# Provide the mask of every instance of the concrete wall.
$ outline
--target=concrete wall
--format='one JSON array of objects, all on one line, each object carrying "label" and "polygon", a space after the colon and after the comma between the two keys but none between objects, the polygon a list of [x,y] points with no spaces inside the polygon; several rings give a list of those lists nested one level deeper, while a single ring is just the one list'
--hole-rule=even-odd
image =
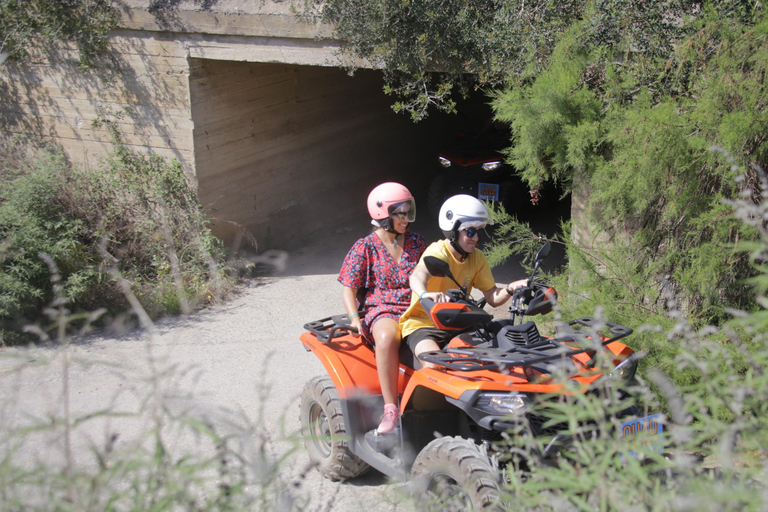
[{"label": "concrete wall", "polygon": [[188,66],[184,46],[169,34],[125,31],[115,31],[111,40],[117,52],[113,63],[120,70],[109,77],[80,71],[77,65],[77,53],[71,49],[61,48],[48,55],[34,55],[31,61],[22,66],[6,63],[0,66],[0,121],[7,133],[31,135],[42,138],[62,147],[71,160],[84,165],[95,166],[113,147],[113,139],[104,124],[93,126],[99,120],[111,120],[128,146],[143,151],[149,151],[181,161],[190,178],[195,178],[192,141],[192,121],[189,113]]}]

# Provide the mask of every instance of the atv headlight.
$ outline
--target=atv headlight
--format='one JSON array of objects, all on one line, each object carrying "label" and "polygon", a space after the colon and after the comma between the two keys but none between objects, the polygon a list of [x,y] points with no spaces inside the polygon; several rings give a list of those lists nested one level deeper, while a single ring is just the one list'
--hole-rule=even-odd
[{"label": "atv headlight", "polygon": [[451,166],[451,161],[443,157],[439,157],[439,162],[442,167],[447,168]]},{"label": "atv headlight", "polygon": [[492,171],[497,169],[501,167],[502,163],[499,161],[492,161],[494,162],[489,162],[482,164],[482,169],[486,171]]},{"label": "atv headlight", "polygon": [[607,376],[608,379],[614,382],[621,383],[627,383],[633,379],[638,365],[638,360],[634,354],[631,354],[614,368]]},{"label": "atv headlight", "polygon": [[475,407],[491,414],[506,415],[522,411],[528,408],[530,401],[527,396],[520,394],[498,393],[485,393],[480,395],[475,405]]}]

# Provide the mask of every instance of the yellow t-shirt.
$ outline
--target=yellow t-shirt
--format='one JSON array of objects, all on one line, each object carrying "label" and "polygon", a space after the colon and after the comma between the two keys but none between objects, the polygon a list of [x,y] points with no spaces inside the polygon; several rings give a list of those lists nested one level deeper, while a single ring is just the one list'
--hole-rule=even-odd
[{"label": "yellow t-shirt", "polygon": [[[456,280],[467,288],[468,294],[475,287],[484,292],[493,288],[496,284],[485,256],[477,249],[470,253],[464,262],[461,262],[454,257],[450,249],[450,243],[445,239],[431,244],[423,254],[417,266],[424,266],[424,256],[434,256],[448,263],[451,271]],[[410,305],[399,321],[402,337],[407,336],[419,328],[435,326],[422,307],[418,295],[412,294]],[[457,289],[456,285],[449,277],[430,277],[427,283],[427,291],[432,292],[445,292],[450,289]]]}]

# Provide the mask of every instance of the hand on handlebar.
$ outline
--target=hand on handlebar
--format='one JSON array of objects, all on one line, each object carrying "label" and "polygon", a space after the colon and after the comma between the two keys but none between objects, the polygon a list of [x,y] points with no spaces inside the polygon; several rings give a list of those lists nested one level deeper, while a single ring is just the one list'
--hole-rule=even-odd
[{"label": "hand on handlebar", "polygon": [[437,303],[446,302],[450,302],[450,298],[442,292],[426,292],[421,295],[420,299],[428,299],[432,300]]},{"label": "hand on handlebar", "polygon": [[506,288],[509,294],[509,290],[510,291],[514,293],[515,290],[521,287],[527,287],[528,283],[527,279],[521,279],[516,281],[515,281],[508,284]]},{"label": "hand on handlebar", "polygon": [[349,322],[351,326],[357,329],[357,332],[351,331],[349,332],[355,337],[359,337],[362,332],[362,328],[361,323],[359,317],[353,317]]}]

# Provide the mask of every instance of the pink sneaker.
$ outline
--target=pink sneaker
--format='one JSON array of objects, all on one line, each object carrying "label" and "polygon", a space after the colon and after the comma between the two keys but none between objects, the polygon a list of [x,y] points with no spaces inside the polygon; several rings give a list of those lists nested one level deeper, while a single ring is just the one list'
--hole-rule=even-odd
[{"label": "pink sneaker", "polygon": [[384,413],[381,418],[381,422],[377,429],[377,434],[384,434],[392,432],[398,425],[398,420],[400,415],[399,408],[394,404],[385,404],[384,409]]}]

